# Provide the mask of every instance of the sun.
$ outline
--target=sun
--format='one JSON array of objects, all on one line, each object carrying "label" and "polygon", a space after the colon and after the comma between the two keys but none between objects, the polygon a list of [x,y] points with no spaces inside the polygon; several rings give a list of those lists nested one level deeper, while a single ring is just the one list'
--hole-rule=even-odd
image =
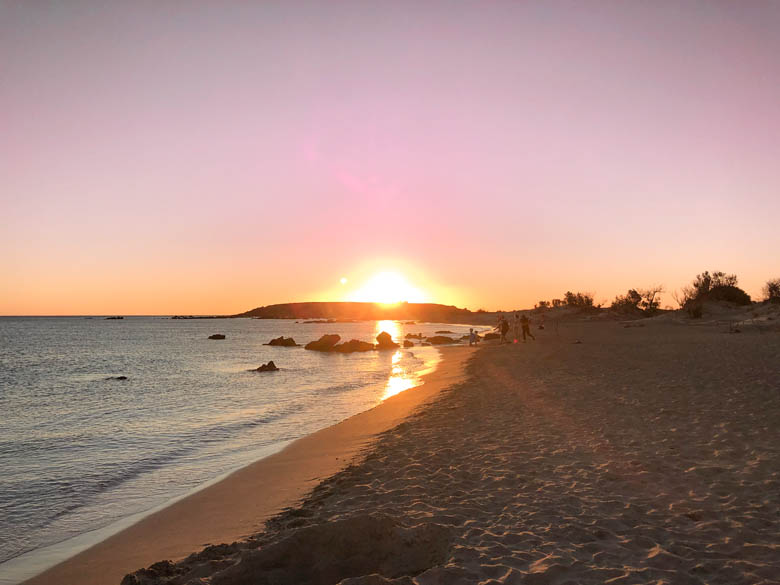
[{"label": "sun", "polygon": [[388,304],[394,304],[402,302],[427,302],[427,295],[420,289],[410,284],[404,276],[396,272],[384,271],[374,275],[358,289],[349,295],[348,301],[369,302]]}]

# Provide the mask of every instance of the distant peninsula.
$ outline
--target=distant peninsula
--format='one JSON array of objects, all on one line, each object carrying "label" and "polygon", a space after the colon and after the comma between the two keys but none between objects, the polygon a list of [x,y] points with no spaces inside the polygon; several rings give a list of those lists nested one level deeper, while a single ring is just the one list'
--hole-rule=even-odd
[{"label": "distant peninsula", "polygon": [[391,305],[363,302],[300,302],[268,305],[235,315],[232,317],[250,317],[264,319],[315,319],[341,321],[366,320],[399,320],[444,323],[492,323],[494,314],[482,311],[474,312],[464,308],[431,303],[400,303]]}]

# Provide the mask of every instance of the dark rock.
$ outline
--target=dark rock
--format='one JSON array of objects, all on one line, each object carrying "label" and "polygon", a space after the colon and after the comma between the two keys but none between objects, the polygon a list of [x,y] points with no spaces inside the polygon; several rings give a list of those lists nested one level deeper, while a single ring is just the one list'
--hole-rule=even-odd
[{"label": "dark rock", "polygon": [[428,337],[427,340],[430,343],[434,345],[456,343],[456,340],[450,337],[444,336],[434,336],[432,337]]},{"label": "dark rock", "polygon": [[122,375],[120,376],[111,376],[106,378],[106,380],[126,380],[129,378],[126,376]]},{"label": "dark rock", "polygon": [[409,340],[404,340],[403,345],[404,348],[407,348],[414,347],[414,343]]},{"label": "dark rock", "polygon": [[423,335],[421,333],[415,334],[409,333],[405,335],[406,338],[410,338],[423,339]]},{"label": "dark rock", "polygon": [[282,335],[281,337],[273,339],[265,345],[274,346],[290,347],[294,347],[298,345],[292,337],[286,338]]},{"label": "dark rock", "polygon": [[367,342],[353,339],[349,341],[335,346],[331,351],[343,353],[362,352],[374,350],[374,345]]},{"label": "dark rock", "polygon": [[383,331],[376,337],[377,343],[377,349],[381,350],[392,349],[396,349],[401,346],[393,341],[389,333]]},{"label": "dark rock", "polygon": [[255,371],[261,372],[278,371],[279,369],[272,360],[267,363],[268,364],[264,364],[257,368]]},{"label": "dark rock", "polygon": [[122,316],[114,316],[110,317],[106,317],[105,320],[122,320],[125,318]]},{"label": "dark rock", "polygon": [[437,331],[434,333],[439,334],[453,334],[453,332],[451,331],[445,330],[441,330],[443,331]]},{"label": "dark rock", "polygon": [[208,339],[213,340],[223,340],[226,338],[224,334],[213,334],[208,337]]},{"label": "dark rock", "polygon": [[328,352],[332,351],[334,346],[339,342],[341,338],[338,334],[325,334],[318,340],[310,342],[305,345],[305,349],[324,352]]}]

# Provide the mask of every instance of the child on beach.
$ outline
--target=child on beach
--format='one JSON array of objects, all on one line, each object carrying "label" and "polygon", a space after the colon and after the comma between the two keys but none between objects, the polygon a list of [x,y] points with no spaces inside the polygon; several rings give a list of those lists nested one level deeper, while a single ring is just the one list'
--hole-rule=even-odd
[{"label": "child on beach", "polygon": [[469,334],[469,346],[476,345],[477,343],[477,335],[474,329],[470,327]]}]

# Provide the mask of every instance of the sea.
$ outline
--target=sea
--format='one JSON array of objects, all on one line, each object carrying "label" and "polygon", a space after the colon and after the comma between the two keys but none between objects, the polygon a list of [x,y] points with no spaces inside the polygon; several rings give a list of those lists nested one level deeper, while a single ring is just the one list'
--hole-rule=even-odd
[{"label": "sea", "polygon": [[[457,337],[468,333],[469,325],[372,321],[341,323],[307,323],[290,320],[237,319],[172,319],[168,317],[0,317],[0,585],[14,585],[100,541],[150,513],[216,481],[239,468],[282,449],[287,443],[375,406],[388,397],[416,386],[421,375],[433,370],[441,357],[436,347],[416,345],[406,349],[347,354],[327,353],[266,345],[273,337],[292,336],[300,345],[334,332],[344,340],[373,341],[382,330],[401,342],[407,333],[429,335],[445,330]],[[280,369],[274,373],[253,371],[271,359]],[[207,339],[214,333],[225,334],[225,340]]]}]

